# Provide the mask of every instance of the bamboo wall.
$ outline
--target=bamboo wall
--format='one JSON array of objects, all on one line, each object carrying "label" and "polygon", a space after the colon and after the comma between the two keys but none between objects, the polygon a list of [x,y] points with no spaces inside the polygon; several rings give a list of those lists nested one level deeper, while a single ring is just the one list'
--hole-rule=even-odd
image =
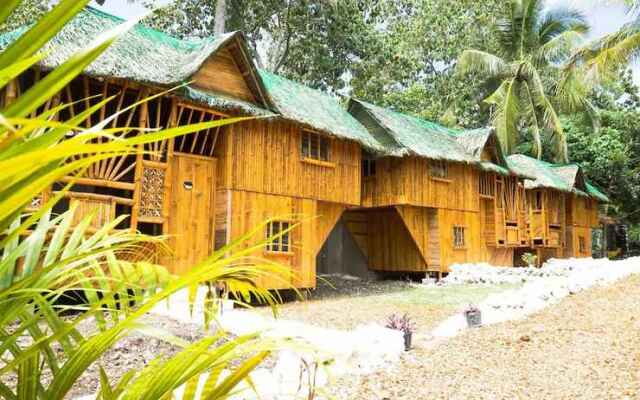
[{"label": "bamboo wall", "polygon": [[[555,190],[549,189],[537,189],[528,191],[527,196],[527,206],[529,210],[528,215],[529,237],[531,247],[562,248],[565,242],[566,228],[566,219],[565,194]],[[538,193],[540,193],[541,199],[541,208],[536,207]]]},{"label": "bamboo wall", "polygon": [[367,178],[363,183],[362,203],[363,207],[382,207],[392,205],[409,205],[457,210],[479,211],[478,189],[478,171],[471,166],[459,163],[448,163],[448,177],[444,179],[437,179],[430,176],[430,162],[423,158],[413,157],[397,158],[387,157],[376,160],[376,177]]},{"label": "bamboo wall", "polygon": [[267,120],[256,120],[244,122],[225,128],[218,156],[223,166],[218,175],[218,185],[222,188],[296,197],[331,202],[356,206],[360,204],[360,166],[361,152],[358,143],[330,137],[329,162],[304,159],[301,154],[301,142],[302,128],[298,125],[287,121]]},{"label": "bamboo wall", "polygon": [[[217,207],[223,208],[223,211],[216,210],[217,223],[224,223],[231,241],[238,239],[255,229],[269,219],[300,224],[291,231],[291,249],[287,252],[276,252],[260,247],[252,255],[290,267],[293,275],[289,280],[282,277],[271,277],[262,279],[260,283],[272,289],[289,288],[291,284],[299,288],[313,288],[316,283],[316,257],[324,242],[342,214],[344,206],[332,203],[320,202],[314,200],[236,190],[219,190],[216,196],[225,200],[217,202]],[[265,230],[259,228],[243,246],[250,246],[264,241],[267,237]],[[218,217],[222,212],[223,218]]]}]

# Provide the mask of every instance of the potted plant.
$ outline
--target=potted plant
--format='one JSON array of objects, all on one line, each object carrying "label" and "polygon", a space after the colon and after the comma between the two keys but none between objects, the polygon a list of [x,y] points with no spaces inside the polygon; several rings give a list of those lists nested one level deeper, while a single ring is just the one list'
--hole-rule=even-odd
[{"label": "potted plant", "polygon": [[415,332],[416,328],[415,324],[407,314],[400,316],[396,314],[393,314],[388,317],[386,325],[387,328],[397,330],[403,332],[404,338],[405,351],[410,350],[412,342],[412,334]]},{"label": "potted plant", "polygon": [[464,314],[469,328],[477,327],[481,326],[482,322],[481,313],[480,309],[475,306],[476,305],[469,304],[465,310],[464,309]]}]

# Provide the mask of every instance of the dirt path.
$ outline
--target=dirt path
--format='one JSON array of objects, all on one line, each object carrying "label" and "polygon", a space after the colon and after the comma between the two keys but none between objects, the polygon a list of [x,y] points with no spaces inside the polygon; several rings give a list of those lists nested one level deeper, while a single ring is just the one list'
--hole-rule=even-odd
[{"label": "dirt path", "polygon": [[640,276],[634,276],[611,286],[588,290],[567,298],[557,305],[522,321],[509,322],[474,330],[445,342],[433,349],[418,348],[406,354],[400,363],[388,370],[362,377],[343,378],[334,384],[332,391],[337,398],[342,399],[514,399],[640,399]]}]

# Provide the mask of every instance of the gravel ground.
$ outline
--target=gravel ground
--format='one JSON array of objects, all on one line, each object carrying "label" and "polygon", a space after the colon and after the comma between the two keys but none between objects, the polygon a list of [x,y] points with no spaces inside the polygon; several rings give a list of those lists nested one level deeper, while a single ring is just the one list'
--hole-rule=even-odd
[{"label": "gravel ground", "polygon": [[405,354],[400,363],[388,370],[365,376],[353,376],[341,378],[332,385],[331,393],[338,399],[497,399],[640,399],[640,318],[637,314],[640,307],[640,276],[633,276],[610,286],[594,288],[566,298],[558,304],[522,320],[487,326],[461,335],[433,346],[427,340],[418,341],[414,350]]},{"label": "gravel ground", "polygon": [[[99,365],[102,365],[113,384],[126,372],[130,370],[138,370],[142,368],[152,360],[158,357],[169,357],[177,353],[181,348],[164,341],[139,334],[133,334],[122,339],[111,349],[85,372],[76,383],[66,398],[71,398],[96,392],[99,387]],[[195,342],[203,337],[203,329],[197,326],[177,322],[169,318],[153,315],[147,315],[139,321],[150,326],[159,327],[178,337],[190,342]],[[78,326],[81,331],[87,333],[95,329],[94,325],[88,322]]]}]

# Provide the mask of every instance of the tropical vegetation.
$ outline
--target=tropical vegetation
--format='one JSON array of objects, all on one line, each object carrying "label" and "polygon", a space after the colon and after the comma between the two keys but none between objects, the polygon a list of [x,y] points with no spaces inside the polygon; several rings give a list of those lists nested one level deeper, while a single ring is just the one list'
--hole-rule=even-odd
[{"label": "tropical vegetation", "polygon": [[[85,169],[100,159],[136,152],[142,144],[234,122],[238,119],[201,123],[131,136],[124,129],[108,128],[104,122],[86,129],[82,123],[87,117],[112,99],[107,98],[67,121],[57,121],[55,114],[69,105],[62,104],[47,111],[41,106],[79,74],[123,32],[132,26],[132,21],[101,37],[52,71],[0,111],[0,301],[0,397],[7,399],[64,399],[83,373],[123,337],[134,331],[148,332],[139,318],[178,291],[187,289],[192,297],[200,283],[223,282],[239,301],[255,300],[275,305],[278,297],[253,283],[266,274],[283,274],[284,270],[275,265],[247,259],[248,255],[264,243],[246,244],[252,234],[263,231],[263,226],[216,252],[182,277],[171,276],[165,268],[140,255],[150,244],[161,250],[163,245],[160,239],[117,229],[120,218],[96,230],[90,229],[92,215],[75,222],[73,207],[61,215],[53,215],[51,208],[74,182],[42,204],[32,204],[43,190],[66,175],[80,177]],[[150,399],[171,398],[175,388],[185,385],[185,398],[194,398],[199,380],[205,383],[199,395],[203,399],[225,399],[278,345],[255,334],[230,338],[220,332],[193,343],[187,343],[166,333],[153,330],[153,334],[181,347],[180,353],[169,359],[159,357],[142,369],[129,371],[122,376],[110,376],[101,368],[100,399]],[[43,56],[38,50],[89,1],[62,0],[0,55],[0,88],[4,88],[24,71],[34,67]],[[0,8],[0,21],[4,21],[20,4],[20,0],[9,0]],[[82,321],[94,321],[97,329],[88,333],[77,328]],[[66,296],[74,291],[83,294],[71,305],[65,305]],[[207,303],[207,315],[211,315],[213,301]]]},{"label": "tropical vegetation", "polygon": [[568,152],[564,130],[559,115],[562,110],[580,106],[592,109],[585,93],[579,91],[579,82],[552,92],[553,88],[559,85],[552,80],[560,78],[558,70],[590,29],[585,17],[578,11],[562,6],[546,10],[543,0],[511,0],[498,23],[498,35],[501,47],[497,54],[476,50],[464,50],[458,62],[458,70],[462,75],[471,72],[480,74],[485,77],[490,87],[496,87],[484,101],[492,106],[492,120],[505,151],[510,154],[515,151],[522,130],[528,129],[531,135],[534,155],[541,159],[543,150],[541,135],[545,132],[554,138],[556,160],[568,162]]}]

